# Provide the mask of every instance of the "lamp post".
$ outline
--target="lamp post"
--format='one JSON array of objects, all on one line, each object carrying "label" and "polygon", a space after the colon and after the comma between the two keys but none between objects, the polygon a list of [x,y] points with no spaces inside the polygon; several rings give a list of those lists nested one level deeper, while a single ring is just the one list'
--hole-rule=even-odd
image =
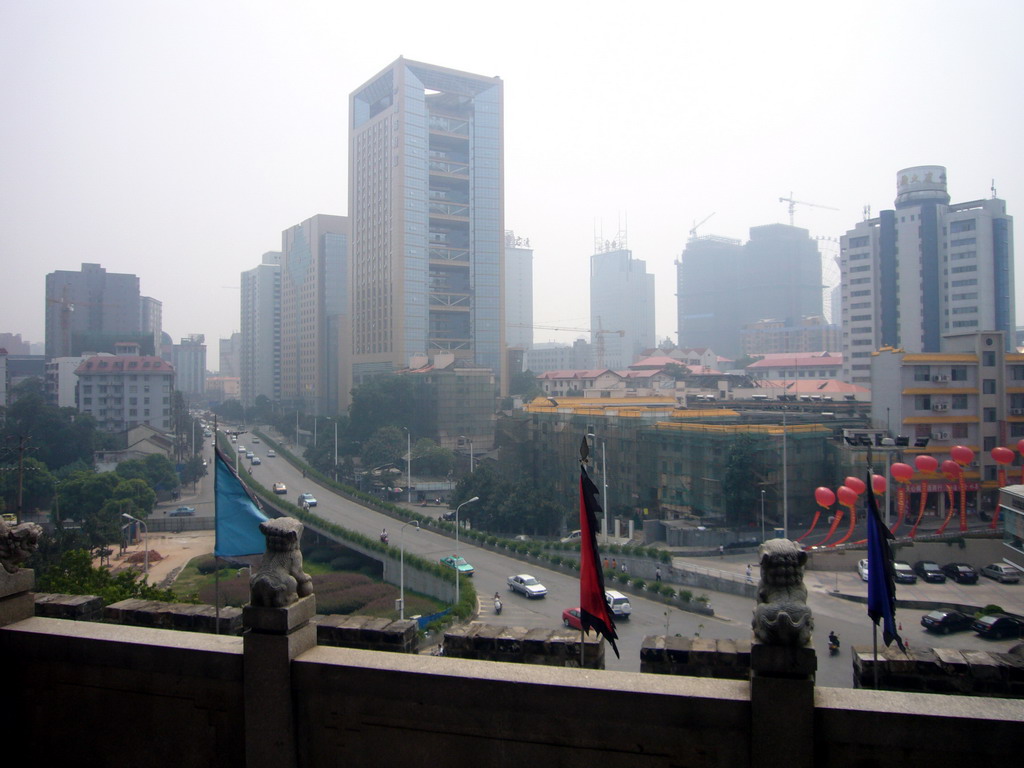
[{"label": "lamp post", "polygon": [[144,558],[144,572],[148,577],[148,528],[145,522],[127,513],[122,513],[122,518],[126,520],[140,524],[143,528],[145,553]]},{"label": "lamp post", "polygon": [[409,429],[405,427],[403,427],[407,434],[407,452],[406,456],[407,468],[407,503],[411,504],[411,433]]},{"label": "lamp post", "polygon": [[472,474],[474,470],[474,447],[473,440],[461,434],[460,439],[465,441],[469,443],[470,447],[469,473]]},{"label": "lamp post", "polygon": [[455,584],[456,588],[455,597],[455,605],[459,604],[459,578],[460,574],[458,569],[459,547],[459,515],[461,507],[479,500],[479,496],[475,496],[457,506],[455,515],[456,531],[455,571]]},{"label": "lamp post", "polygon": [[[606,439],[601,437],[602,457],[602,467],[601,471],[602,479],[602,507],[604,513],[602,527],[603,536],[606,543],[608,539],[608,511],[609,505],[607,491],[606,456]],[[597,436],[593,433],[588,433],[588,437],[598,440]]]},{"label": "lamp post", "polygon": [[404,531],[405,527],[411,523],[415,525],[417,531],[421,530],[419,521],[408,521],[400,526],[400,619],[404,620]]},{"label": "lamp post", "polygon": [[765,540],[765,490],[761,489],[760,493],[761,499],[761,524],[762,544]]}]

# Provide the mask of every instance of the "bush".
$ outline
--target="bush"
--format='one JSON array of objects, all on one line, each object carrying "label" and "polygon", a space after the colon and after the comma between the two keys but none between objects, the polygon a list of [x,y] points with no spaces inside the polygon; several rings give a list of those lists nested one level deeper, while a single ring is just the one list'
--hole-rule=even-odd
[{"label": "bush", "polygon": [[220,568],[224,568],[223,564],[218,562],[212,554],[208,554],[194,559],[191,562],[196,568],[199,573],[203,575],[210,575],[216,572]]},{"label": "bush", "polygon": [[689,590],[683,589],[678,592],[678,598],[684,602],[691,602],[693,599],[693,593]]},{"label": "bush", "polygon": [[990,604],[983,607],[977,615],[982,616],[996,614],[1000,614],[1005,612],[1001,606],[993,604]]},{"label": "bush", "polygon": [[646,582],[643,578],[639,577],[635,577],[631,582],[633,587],[637,589],[644,590],[646,587]]}]

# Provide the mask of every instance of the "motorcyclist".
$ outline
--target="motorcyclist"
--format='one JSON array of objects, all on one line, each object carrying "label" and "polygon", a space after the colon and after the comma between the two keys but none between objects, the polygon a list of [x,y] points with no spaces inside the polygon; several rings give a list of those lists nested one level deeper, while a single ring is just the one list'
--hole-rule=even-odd
[{"label": "motorcyclist", "polygon": [[494,600],[494,609],[496,614],[501,614],[502,605],[499,594],[498,592],[495,592],[493,600]]},{"label": "motorcyclist", "polygon": [[384,528],[381,533],[380,536],[380,540],[383,542],[387,542],[388,538],[388,534],[386,528]]},{"label": "motorcyclist", "polygon": [[830,631],[828,638],[829,645],[830,647],[838,649],[840,645],[840,641],[838,637],[834,631]]}]

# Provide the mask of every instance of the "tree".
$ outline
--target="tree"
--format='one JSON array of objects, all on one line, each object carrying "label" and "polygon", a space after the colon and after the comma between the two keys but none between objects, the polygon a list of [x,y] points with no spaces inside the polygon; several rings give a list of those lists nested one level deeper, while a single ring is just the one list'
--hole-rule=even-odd
[{"label": "tree", "polygon": [[16,453],[20,443],[32,457],[54,470],[79,460],[91,463],[94,451],[109,444],[115,436],[101,437],[91,417],[80,413],[74,408],[60,408],[47,404],[38,380],[31,379],[14,386],[11,391],[12,404],[6,408],[0,434],[7,454]]},{"label": "tree", "polygon": [[510,382],[509,393],[513,395],[521,395],[523,400],[528,402],[543,394],[543,390],[538,384],[536,376],[532,371],[528,370],[520,373],[512,374]]},{"label": "tree", "polygon": [[178,598],[169,590],[159,589],[149,584],[145,577],[131,570],[126,570],[115,574],[105,567],[93,567],[91,554],[82,548],[63,552],[59,561],[41,572],[38,581],[38,591],[66,594],[93,595],[101,597],[106,605],[131,598],[172,602]]},{"label": "tree", "polygon": [[[37,509],[46,507],[52,502],[55,492],[56,479],[42,462],[34,458],[24,458],[22,476],[22,509],[27,510]],[[15,462],[0,472],[0,493],[6,509],[13,511],[18,509],[18,494],[19,474],[17,463]]]},{"label": "tree", "polygon": [[226,423],[240,424],[245,422],[245,411],[241,403],[237,400],[233,399],[228,399],[213,408],[214,412]]},{"label": "tree", "polygon": [[474,527],[495,533],[512,534],[524,533],[541,536],[555,535],[561,531],[565,509],[555,501],[553,489],[549,486],[537,487],[523,474],[501,470],[490,464],[483,464],[471,475],[467,475],[458,482],[451,502],[454,506],[476,495],[481,500],[463,508],[460,517],[472,520]]},{"label": "tree", "polygon": [[183,466],[181,473],[181,480],[183,484],[191,483],[194,489],[198,480],[207,475],[208,471],[203,459],[201,455],[197,454],[188,459]]},{"label": "tree", "polygon": [[165,491],[169,493],[179,489],[180,483],[173,465],[163,454],[151,454],[141,459],[130,459],[119,463],[116,469],[117,475],[123,479],[131,479],[138,478],[144,480],[156,492]]},{"label": "tree", "polygon": [[747,517],[749,513],[756,509],[760,499],[760,492],[755,479],[756,473],[760,469],[757,465],[758,457],[756,440],[750,435],[745,433],[739,433],[729,450],[722,480],[722,484],[725,507],[726,525],[731,527],[738,526],[741,520]]},{"label": "tree", "polygon": [[369,468],[386,464],[403,465],[407,441],[406,434],[402,429],[392,426],[386,426],[377,430],[362,446],[361,457],[363,466]]},{"label": "tree", "polygon": [[353,400],[350,408],[351,438],[365,444],[382,427],[408,428],[414,436],[436,435],[436,419],[433,387],[420,375],[390,375],[373,378],[353,390]]},{"label": "tree", "polygon": [[419,476],[445,477],[454,469],[455,457],[453,451],[440,445],[428,438],[420,438],[412,447],[413,472]]}]

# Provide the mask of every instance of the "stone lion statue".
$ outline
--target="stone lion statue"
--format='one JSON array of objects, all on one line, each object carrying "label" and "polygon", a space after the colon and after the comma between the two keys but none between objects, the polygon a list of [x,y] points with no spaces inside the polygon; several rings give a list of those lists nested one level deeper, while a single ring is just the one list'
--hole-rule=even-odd
[{"label": "stone lion statue", "polygon": [[284,607],[294,602],[300,597],[305,597],[313,593],[311,577],[303,571],[303,562],[299,544],[304,526],[294,518],[284,517],[266,521],[260,524],[260,531],[266,536],[266,550],[260,567],[250,580],[251,605],[261,607]]},{"label": "stone lion statue", "polygon": [[803,570],[808,556],[798,545],[787,539],[770,539],[759,546],[761,576],[757,593],[757,602],[752,623],[756,639],[764,644],[801,647],[809,642],[813,628],[812,614],[806,603],[808,593],[803,583]]},{"label": "stone lion statue", "polygon": [[39,539],[42,534],[42,528],[34,523],[23,523],[13,526],[0,519],[0,563],[5,571],[12,574],[18,571],[21,563],[28,559],[37,548]]}]

